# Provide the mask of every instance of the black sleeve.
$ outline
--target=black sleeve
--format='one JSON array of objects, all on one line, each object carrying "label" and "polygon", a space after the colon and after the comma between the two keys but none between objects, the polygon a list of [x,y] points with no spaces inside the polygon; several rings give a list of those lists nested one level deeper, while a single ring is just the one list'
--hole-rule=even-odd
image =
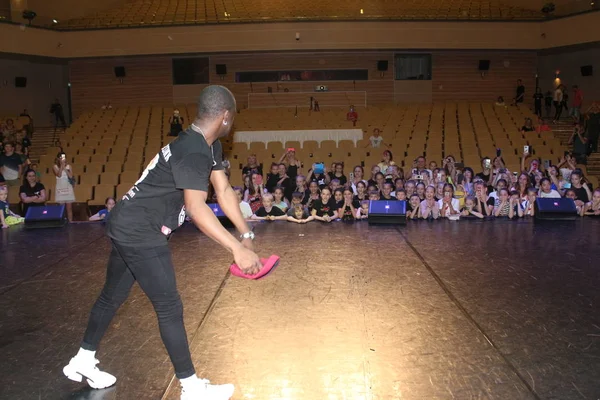
[{"label": "black sleeve", "polygon": [[25,187],[25,185],[21,185],[19,191],[19,195],[23,193],[27,195],[26,185]]},{"label": "black sleeve", "polygon": [[41,183],[37,183],[35,187],[35,191],[38,192],[42,190],[45,190],[45,186]]},{"label": "black sleeve", "polygon": [[261,206],[255,213],[256,216],[261,217],[266,217],[268,215],[264,207]]},{"label": "black sleeve", "polygon": [[278,207],[274,205],[270,213],[268,213],[272,216],[284,216],[285,214],[285,212]]},{"label": "black sleeve", "polygon": [[488,206],[492,205],[490,206],[495,206],[495,202],[494,198],[490,197],[489,197],[486,202],[486,203]]},{"label": "black sleeve", "polygon": [[213,147],[213,151],[214,161],[217,163],[212,168],[213,171],[217,171],[224,170],[223,161],[223,155],[221,142],[218,140],[213,143],[212,149]]},{"label": "black sleeve", "polygon": [[205,154],[201,153],[191,153],[193,154],[188,154],[179,160],[174,160],[171,168],[174,181],[177,189],[187,189],[204,191],[208,192],[210,174],[213,160]]}]

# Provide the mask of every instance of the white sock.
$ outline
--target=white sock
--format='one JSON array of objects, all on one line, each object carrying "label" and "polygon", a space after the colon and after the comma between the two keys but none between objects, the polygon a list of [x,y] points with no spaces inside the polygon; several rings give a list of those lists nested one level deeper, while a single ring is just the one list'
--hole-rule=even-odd
[{"label": "white sock", "polygon": [[198,378],[196,374],[193,374],[192,376],[182,379],[180,379],[180,382],[183,389],[189,388],[191,385],[195,385],[198,380]]},{"label": "white sock", "polygon": [[81,348],[80,348],[76,356],[77,358],[81,358],[82,360],[86,360],[93,361],[95,358],[96,351],[92,351]]}]

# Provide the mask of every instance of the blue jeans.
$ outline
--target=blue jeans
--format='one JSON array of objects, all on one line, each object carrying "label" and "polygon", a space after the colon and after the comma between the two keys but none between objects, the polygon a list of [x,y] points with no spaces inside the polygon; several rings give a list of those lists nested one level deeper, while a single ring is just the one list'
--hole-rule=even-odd
[{"label": "blue jeans", "polygon": [[114,241],[107,268],[106,281],[100,295],[92,309],[88,324],[81,347],[87,350],[95,351],[105,333],[117,310],[127,298],[135,281],[137,281],[152,303],[158,318],[160,334],[174,367],[176,375],[180,380],[196,373],[191,358],[186,334],[183,322],[183,306],[177,289],[174,270],[169,249],[166,245],[152,248],[123,246]]}]

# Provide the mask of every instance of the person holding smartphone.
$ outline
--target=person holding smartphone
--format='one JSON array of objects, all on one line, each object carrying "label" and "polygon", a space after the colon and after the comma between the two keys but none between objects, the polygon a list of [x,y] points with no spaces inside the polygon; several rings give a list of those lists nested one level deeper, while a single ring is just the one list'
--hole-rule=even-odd
[{"label": "person holding smartphone", "polygon": [[287,148],[284,154],[280,158],[278,164],[285,163],[287,167],[287,174],[291,181],[294,182],[296,177],[301,173],[302,163],[296,157],[296,153],[295,148]]}]

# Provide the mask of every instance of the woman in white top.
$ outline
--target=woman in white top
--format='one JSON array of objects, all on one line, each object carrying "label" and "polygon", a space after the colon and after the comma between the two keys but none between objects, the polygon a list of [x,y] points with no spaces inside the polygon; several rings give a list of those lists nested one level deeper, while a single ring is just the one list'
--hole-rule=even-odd
[{"label": "woman in white top", "polygon": [[364,178],[364,169],[362,166],[358,165],[354,167],[353,174],[350,178],[349,183],[350,181],[350,186],[356,196],[358,193],[357,187],[357,183],[362,181],[365,185],[366,187],[367,183],[367,182]]},{"label": "woman in white top", "polygon": [[458,199],[453,198],[454,193],[454,189],[452,185],[448,183],[446,183],[443,188],[443,196],[438,202],[438,207],[440,210],[440,217],[448,217],[460,214],[460,203]]},{"label": "woman in white top", "polygon": [[73,174],[71,166],[67,162],[65,152],[58,153],[53,170],[56,177],[55,197],[55,201],[60,204],[65,204],[66,206],[68,221],[72,222],[73,218],[72,203],[75,202],[75,197],[73,188],[74,182]]},{"label": "woman in white top", "polygon": [[385,176],[387,172],[387,168],[391,165],[395,165],[395,163],[393,160],[393,156],[390,150],[385,150],[382,154],[382,160],[378,165],[379,168],[381,173]]},{"label": "woman in white top", "polygon": [[250,218],[253,214],[252,210],[249,204],[243,200],[244,194],[243,188],[239,187],[235,186],[237,187],[233,187],[233,189],[236,194],[238,198],[241,213],[242,213],[244,219],[250,219]]}]

